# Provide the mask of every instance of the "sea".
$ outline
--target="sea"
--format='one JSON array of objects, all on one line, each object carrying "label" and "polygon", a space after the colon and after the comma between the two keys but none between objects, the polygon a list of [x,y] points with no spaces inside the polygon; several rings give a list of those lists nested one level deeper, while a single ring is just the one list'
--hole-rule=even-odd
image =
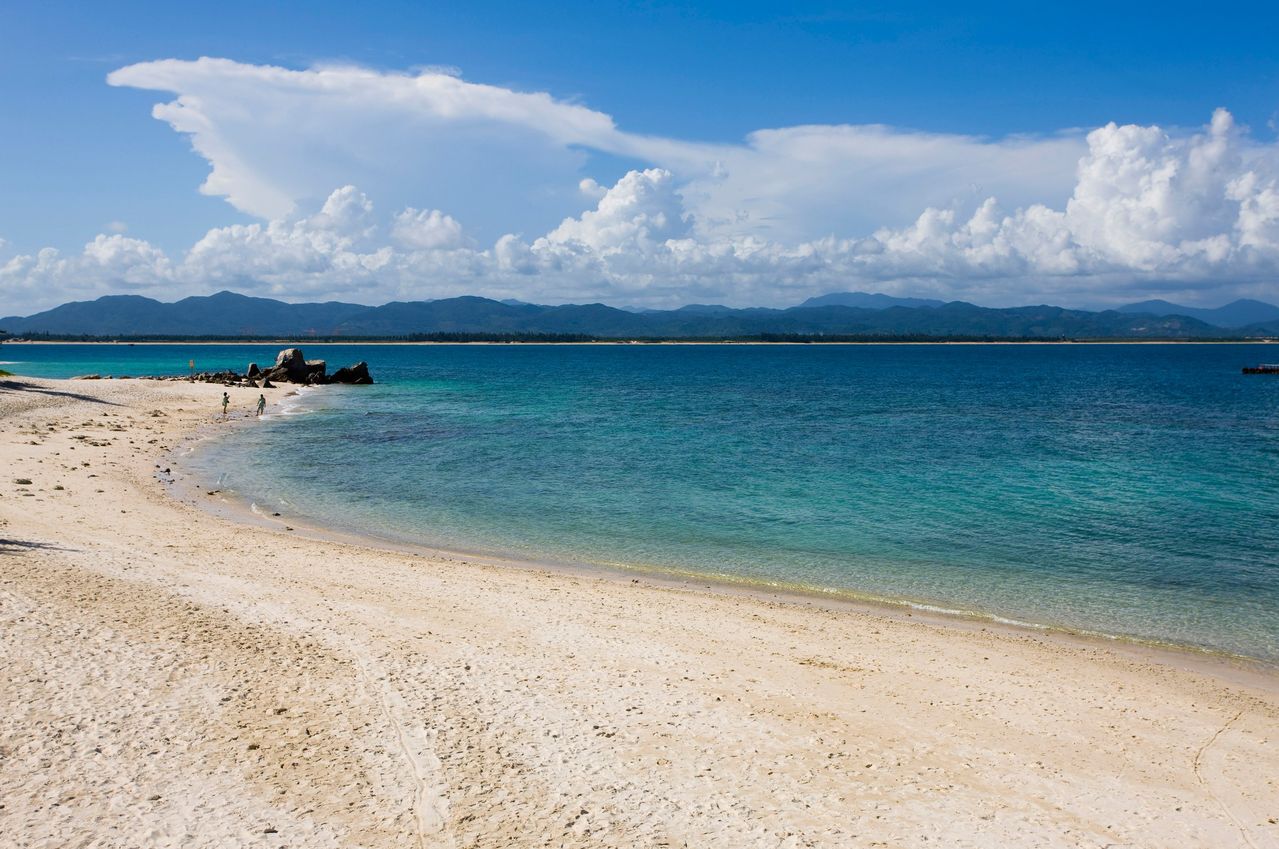
[{"label": "sea", "polygon": [[[395,542],[592,568],[649,573],[900,604],[985,618],[1279,662],[1279,376],[1241,374],[1241,366],[1279,360],[1279,346],[1220,344],[332,345],[306,347],[307,356],[338,365],[367,360],[377,385],[303,390],[260,420],[205,441],[186,462],[209,481],[262,510]],[[31,376],[183,374],[192,358],[201,371],[273,362],[279,345],[7,345],[0,346],[0,368]]]}]

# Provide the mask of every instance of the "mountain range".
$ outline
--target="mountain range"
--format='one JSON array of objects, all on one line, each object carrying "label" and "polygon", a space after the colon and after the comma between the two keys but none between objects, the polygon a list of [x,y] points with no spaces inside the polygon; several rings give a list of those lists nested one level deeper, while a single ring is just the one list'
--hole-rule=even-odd
[{"label": "mountain range", "polygon": [[1217,327],[1236,328],[1279,321],[1279,306],[1251,299],[1241,299],[1217,308],[1199,308],[1182,306],[1162,300],[1150,300],[1119,307],[1118,311],[1128,313],[1141,313],[1159,316],[1179,315],[1194,318]]},{"label": "mountain range", "polygon": [[167,303],[136,295],[105,296],[92,301],[72,302],[41,313],[0,319],[0,329],[12,336],[39,334],[109,337],[172,337],[195,336],[277,338],[331,337],[397,337],[434,334],[575,335],[603,338],[727,338],[778,335],[801,335],[1038,338],[1223,338],[1279,335],[1279,307],[1257,301],[1239,301],[1214,310],[1195,309],[1155,300],[1104,311],[1078,310],[1046,305],[1003,308],[865,293],[831,293],[790,308],[733,308],[721,305],[695,304],[672,310],[629,311],[595,303],[551,306],[467,296],[428,301],[393,302],[377,307],[338,302],[295,304],[225,292]]}]

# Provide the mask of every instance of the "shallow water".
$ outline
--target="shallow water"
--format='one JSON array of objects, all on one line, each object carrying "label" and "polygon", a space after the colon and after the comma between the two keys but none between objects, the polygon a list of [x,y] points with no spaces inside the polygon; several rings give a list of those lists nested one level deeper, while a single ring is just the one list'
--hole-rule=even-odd
[{"label": "shallow water", "polygon": [[[1279,661],[1279,378],[1240,375],[1241,365],[1279,359],[1274,345],[663,346],[520,346],[330,346],[307,351],[337,364],[367,359],[379,385],[307,392],[280,414],[207,447],[196,459],[203,471],[261,505],[352,530],[433,545],[587,564],[620,565],[899,598],[1030,622],[1191,645]],[[33,374],[182,372],[190,355],[208,369],[272,360],[278,346],[3,346],[0,359],[22,361],[8,370]]]}]

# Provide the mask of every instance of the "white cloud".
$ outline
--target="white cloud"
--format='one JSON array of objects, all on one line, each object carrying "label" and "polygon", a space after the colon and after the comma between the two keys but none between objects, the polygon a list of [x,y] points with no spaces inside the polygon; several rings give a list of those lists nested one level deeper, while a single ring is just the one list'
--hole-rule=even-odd
[{"label": "white cloud", "polygon": [[[592,300],[658,307],[708,300],[782,306],[830,290],[865,289],[1007,304],[1041,301],[1092,305],[1156,296],[1215,304],[1240,295],[1279,299],[1279,146],[1256,140],[1223,109],[1196,132],[1116,124],[1041,138],[985,139],[867,127],[810,126],[758,131],[739,144],[694,143],[624,133],[603,113],[549,97],[470,83],[438,69],[399,75],[346,67],[291,70],[206,59],[144,63],[112,73],[111,83],[175,92],[177,100],[157,107],[156,115],[187,135],[213,168],[204,188],[264,221],[212,229],[180,257],[170,258],[143,240],[103,235],[72,257],[47,249],[0,264],[0,289],[33,308],[110,291],[147,291],[167,297],[231,287],[292,299],[337,298],[367,302],[477,294],[551,302]],[[586,175],[587,149],[644,163],[607,187]]]},{"label": "white cloud", "polygon": [[592,200],[597,201],[604,196],[607,191],[606,187],[600,185],[597,181],[592,178],[583,178],[579,183],[579,190],[583,196]]},{"label": "white cloud", "polygon": [[345,287],[356,290],[369,288],[370,276],[389,268],[396,256],[392,246],[372,244],[376,232],[371,201],[355,187],[345,186],[331,193],[317,214],[294,221],[275,220],[265,224],[235,225],[211,230],[191,248],[182,264],[175,270],[174,281],[191,287],[234,285],[243,288],[260,288],[272,294],[321,296]]},{"label": "white cloud", "polygon": [[538,242],[548,249],[552,245],[607,254],[625,252],[647,253],[666,240],[684,236],[688,230],[681,200],[675,190],[674,176],[663,168],[629,172],[616,185],[599,196],[596,209],[584,211],[579,218],[568,218]]},{"label": "white cloud", "polygon": [[694,177],[684,191],[704,233],[749,234],[792,243],[831,234],[866,233],[880,226],[905,224],[925,208],[977,202],[993,194],[1018,207],[1034,202],[1063,203],[1071,190],[1075,166],[1085,149],[1079,133],[1038,139],[1014,138],[993,141],[966,136],[910,132],[882,126],[807,126],[752,132],[745,145],[718,149],[713,169]]},{"label": "white cloud", "polygon": [[577,145],[612,150],[618,133],[607,115],[539,93],[526,93],[471,83],[429,67],[415,74],[382,73],[357,67],[325,67],[297,70],[205,58],[194,61],[165,60],[132,65],[109,74],[110,84],[176,93],[176,100],[156,106],[153,115],[189,137],[194,148],[212,167],[201,192],[224,197],[238,209],[264,219],[282,218],[320,199],[336,185],[357,184],[381,203],[394,207],[426,204],[488,227],[493,207],[506,206],[509,217],[506,227],[540,226],[576,208],[577,198],[571,188],[587,155]]},{"label": "white cloud", "polygon": [[31,303],[40,306],[50,306],[72,298],[92,297],[115,292],[157,291],[173,280],[174,268],[163,252],[142,240],[103,234],[86,244],[79,254],[64,257],[57,249],[44,248],[34,254],[13,256],[0,267],[0,288],[9,304]]},{"label": "white cloud", "polygon": [[410,207],[402,211],[395,217],[391,235],[400,245],[410,248],[429,250],[436,250],[460,247],[464,243],[461,225],[453,218],[438,210],[418,210]]},{"label": "white cloud", "polygon": [[508,232],[541,233],[580,209],[582,195],[596,200],[603,190],[587,170],[592,152],[670,171],[679,183],[685,204],[703,235],[720,238],[749,234],[789,242],[905,224],[923,208],[998,195],[1008,203],[1063,202],[1071,190],[1074,164],[1085,148],[1081,134],[996,140],[902,130],[883,126],[809,126],[761,130],[734,144],[709,144],[624,132],[609,114],[549,96],[469,82],[431,67],[406,75],[345,66],[296,70],[204,58],[194,61],[167,60],[130,65],[109,75],[110,84],[173,93],[176,99],[156,106],[153,115],[187,136],[212,169],[201,191],[224,197],[238,209],[264,219],[283,218],[320,201],[335,185],[356,184],[384,208],[422,207],[445,210],[486,242]]},{"label": "white cloud", "polygon": [[1087,293],[1103,300],[1115,286],[1121,299],[1131,290],[1158,283],[1164,290],[1193,293],[1205,283],[1216,282],[1227,293],[1265,293],[1279,273],[1279,198],[1273,148],[1255,144],[1237,129],[1227,111],[1218,109],[1205,131],[1175,138],[1156,127],[1107,125],[1088,134],[1088,153],[1080,159],[1075,189],[1062,212],[1037,204],[1002,215],[991,198],[967,220],[959,221],[952,211],[928,209],[911,228],[881,230],[873,237],[884,249],[867,255],[878,258],[869,267],[878,273],[938,278],[1000,278],[1008,289],[1028,279],[1047,277],[1048,291]]}]

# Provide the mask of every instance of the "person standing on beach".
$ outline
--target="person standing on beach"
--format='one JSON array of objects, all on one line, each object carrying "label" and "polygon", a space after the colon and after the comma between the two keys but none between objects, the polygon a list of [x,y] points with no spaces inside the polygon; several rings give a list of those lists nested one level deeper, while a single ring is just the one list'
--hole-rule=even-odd
[{"label": "person standing on beach", "polygon": [[260,417],[263,413],[266,405],[264,394],[260,394],[259,398],[257,402],[257,411],[256,415]]},{"label": "person standing on beach", "polygon": [[223,419],[226,420],[228,415],[229,398],[229,394],[224,391],[221,402],[222,406],[223,415]]}]

